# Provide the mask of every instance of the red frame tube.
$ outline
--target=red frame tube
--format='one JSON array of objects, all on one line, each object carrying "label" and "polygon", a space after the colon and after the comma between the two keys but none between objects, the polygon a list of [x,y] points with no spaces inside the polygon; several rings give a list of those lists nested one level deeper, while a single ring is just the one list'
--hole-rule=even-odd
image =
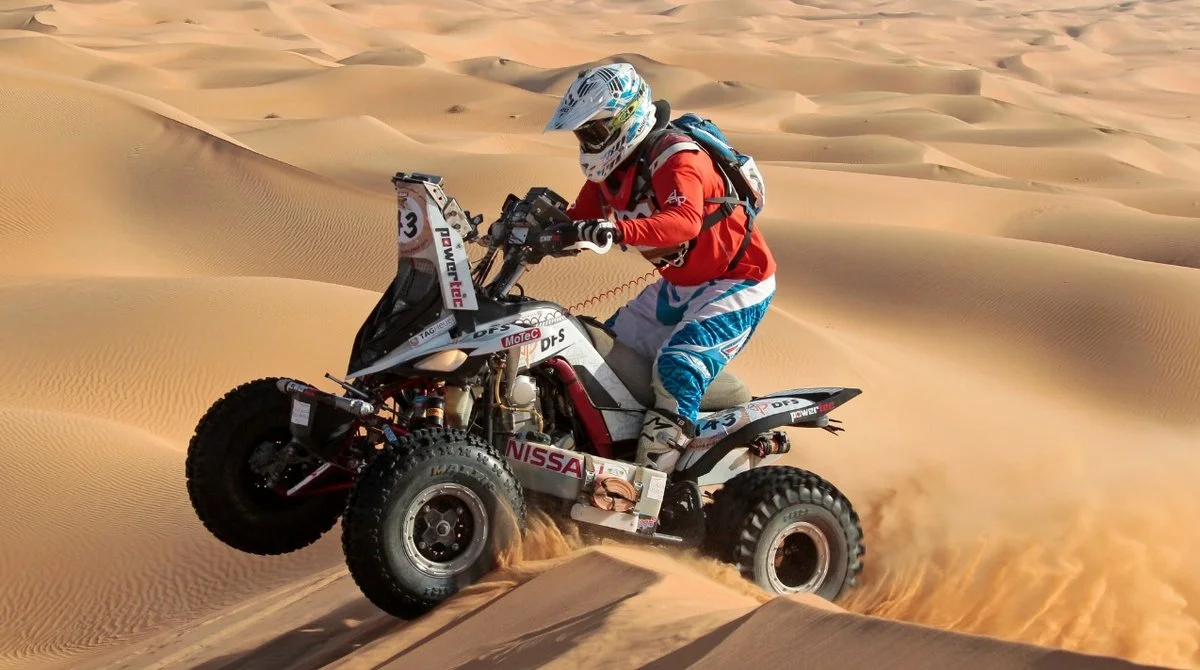
[{"label": "red frame tube", "polygon": [[548,360],[546,364],[552,368],[564,383],[566,390],[587,434],[600,457],[612,458],[612,439],[601,411],[595,407],[574,370],[566,360],[560,357],[555,357]]},{"label": "red frame tube", "polygon": [[303,489],[297,493],[304,493],[304,495],[315,495],[331,493],[352,488],[356,482],[353,481],[348,481],[324,486],[320,488],[309,490]]}]

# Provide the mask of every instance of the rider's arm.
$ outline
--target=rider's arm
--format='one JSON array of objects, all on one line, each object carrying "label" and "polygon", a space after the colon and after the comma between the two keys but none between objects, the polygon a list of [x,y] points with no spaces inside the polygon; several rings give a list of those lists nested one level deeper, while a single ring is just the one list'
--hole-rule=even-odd
[{"label": "rider's arm", "polygon": [[636,246],[663,247],[675,245],[691,240],[700,233],[703,217],[704,188],[702,174],[704,156],[697,151],[685,150],[670,156],[654,174],[652,180],[657,201],[662,209],[651,216],[616,222],[622,232],[622,243]]},{"label": "rider's arm", "polygon": [[566,209],[566,214],[573,220],[605,218],[601,204],[599,188],[596,184],[587,180],[582,187],[575,201]]}]

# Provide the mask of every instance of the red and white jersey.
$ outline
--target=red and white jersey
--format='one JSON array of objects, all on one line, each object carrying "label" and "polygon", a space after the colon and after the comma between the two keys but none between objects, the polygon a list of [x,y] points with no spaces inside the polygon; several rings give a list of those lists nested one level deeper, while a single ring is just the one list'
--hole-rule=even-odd
[{"label": "red and white jersey", "polygon": [[648,196],[631,203],[638,167],[632,162],[618,169],[604,183],[586,182],[567,212],[572,219],[613,218],[621,229],[624,243],[643,251],[679,247],[682,252],[675,262],[660,266],[660,275],[670,283],[682,286],[698,285],[714,279],[749,279],[758,281],[774,275],[776,264],[757,226],[750,231],[751,240],[740,262],[732,270],[728,266],[747,233],[745,210],[739,207],[729,216],[701,234],[701,225],[705,216],[722,206],[705,200],[726,196],[724,180],[709,156],[689,138],[679,133],[666,133],[651,153],[655,158],[650,167],[655,196],[661,207],[657,212]]}]

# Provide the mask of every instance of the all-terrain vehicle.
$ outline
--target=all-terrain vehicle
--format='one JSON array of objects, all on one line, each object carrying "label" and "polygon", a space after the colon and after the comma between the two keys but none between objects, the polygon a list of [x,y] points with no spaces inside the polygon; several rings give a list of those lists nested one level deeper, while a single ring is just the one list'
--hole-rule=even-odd
[{"label": "all-terrain vehicle", "polygon": [[[834,601],[856,579],[864,551],[861,526],[852,505],[835,486],[812,472],[774,463],[791,449],[785,426],[842,430],[829,412],[861,393],[856,388],[797,388],[754,397],[732,373],[721,373],[703,398],[697,435],[670,475],[632,463],[644,411],[653,401],[650,364],[594,318],[573,315],[556,303],[529,298],[517,284],[525,269],[549,257],[569,257],[586,250],[604,254],[612,247],[567,240],[549,230],[568,219],[565,199],[547,188],[532,188],[523,199],[511,194],[486,235],[479,234],[483,216],[472,216],[444,193],[440,176],[399,173],[392,180],[398,196],[398,266],[396,275],[362,325],[351,348],[346,381],[325,375],[342,390],[334,394],[295,379],[274,377],[245,382],[214,403],[200,420],[186,455],[187,488],[196,513],[212,534],[231,547],[261,556],[291,552],[313,543],[342,518],[342,542],[349,571],[366,597],[396,617],[415,618],[494,568],[499,553],[524,531],[528,503],[600,532],[695,547],[736,566],[744,576],[774,594],[810,592]],[[480,243],[487,250],[472,268],[465,244]]]}]

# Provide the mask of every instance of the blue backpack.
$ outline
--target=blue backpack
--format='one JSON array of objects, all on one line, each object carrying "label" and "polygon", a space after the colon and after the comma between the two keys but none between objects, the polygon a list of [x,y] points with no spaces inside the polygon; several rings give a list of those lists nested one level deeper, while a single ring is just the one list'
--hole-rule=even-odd
[{"label": "blue backpack", "polygon": [[650,167],[657,156],[652,154],[655,146],[665,133],[673,131],[684,134],[704,150],[710,156],[726,181],[726,195],[721,198],[708,199],[707,202],[721,203],[722,207],[705,217],[701,229],[701,233],[730,216],[738,205],[746,211],[746,234],[739,249],[728,265],[731,270],[739,263],[749,243],[755,218],[761,213],[765,206],[765,182],[752,157],[736,150],[715,123],[694,113],[685,113],[669,122],[665,127],[652,131],[641,145],[646,148],[638,159],[639,178],[634,193],[647,193],[656,207],[660,207],[652,185]]}]

